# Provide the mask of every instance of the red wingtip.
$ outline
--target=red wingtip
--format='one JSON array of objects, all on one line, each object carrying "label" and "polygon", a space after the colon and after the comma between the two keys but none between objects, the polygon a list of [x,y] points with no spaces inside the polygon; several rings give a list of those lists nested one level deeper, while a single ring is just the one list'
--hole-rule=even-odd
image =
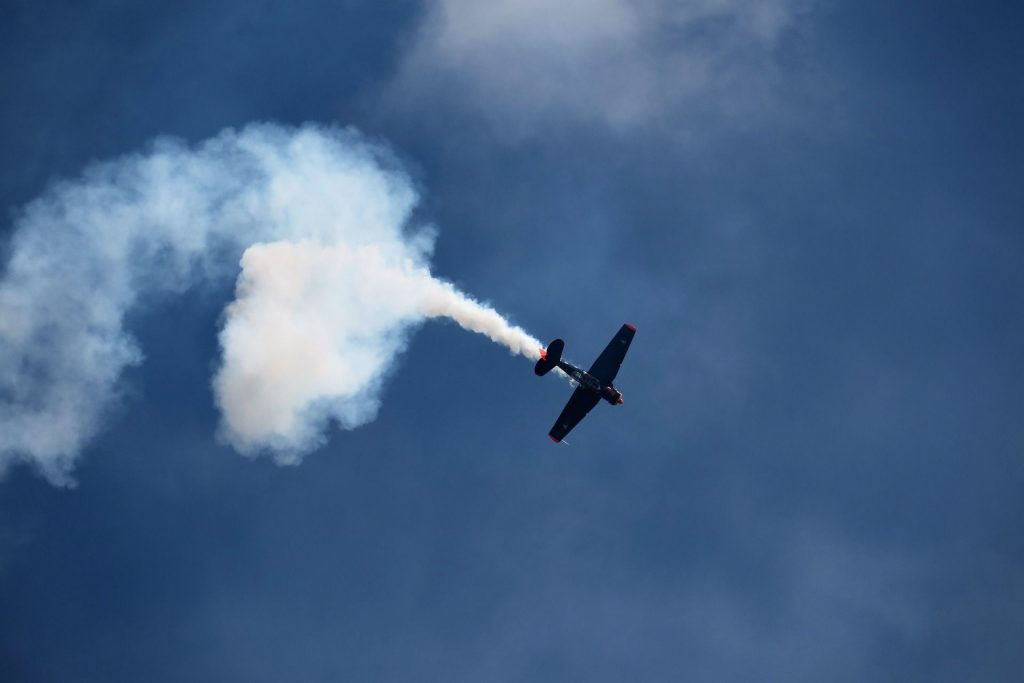
[{"label": "red wingtip", "polygon": [[542,348],[540,350],[540,357],[542,360],[546,360],[547,352],[546,354],[546,349]]},{"label": "red wingtip", "polygon": [[632,324],[626,323],[625,326],[632,331],[636,332],[636,328]]},{"label": "red wingtip", "polygon": [[556,443],[561,443],[559,442],[561,441],[550,434],[548,435],[551,440]]}]

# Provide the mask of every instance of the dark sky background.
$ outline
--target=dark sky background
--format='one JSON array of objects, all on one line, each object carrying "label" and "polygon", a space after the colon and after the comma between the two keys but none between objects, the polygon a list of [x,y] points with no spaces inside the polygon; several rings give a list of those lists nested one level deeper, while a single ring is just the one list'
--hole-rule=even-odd
[{"label": "dark sky background", "polygon": [[[792,20],[764,44],[734,16],[609,46],[608,54],[558,62],[562,49],[526,49],[527,60],[503,59],[534,39],[519,23],[450,60],[436,5],[411,2],[66,2],[9,0],[0,5],[0,195],[5,243],[17,210],[58,178],[75,176],[88,161],[125,154],[166,133],[194,142],[254,120],[349,124],[391,145],[423,188],[422,216],[440,228],[434,269],[543,338],[565,337],[571,358],[587,363],[624,320],[639,330],[617,381],[627,399],[621,408],[598,407],[561,448],[544,436],[570,392],[561,382],[535,379],[527,362],[449,323],[424,325],[390,378],[378,420],[351,432],[334,430],[327,445],[294,468],[241,457],[215,439],[218,418],[210,388],[219,316],[232,291],[194,292],[135,310],[130,321],[148,359],[124,377],[129,397],[79,459],[76,489],[56,488],[22,464],[0,481],[0,678],[4,681],[565,681],[864,681],[1017,681],[1024,671],[1024,308],[1024,104],[1018,3],[775,1]],[[594,28],[542,16],[528,23],[569,43]],[[686,66],[710,54],[709,80],[683,88]],[[591,17],[622,5],[594,0]],[[630,89],[651,79],[647,100]]]}]

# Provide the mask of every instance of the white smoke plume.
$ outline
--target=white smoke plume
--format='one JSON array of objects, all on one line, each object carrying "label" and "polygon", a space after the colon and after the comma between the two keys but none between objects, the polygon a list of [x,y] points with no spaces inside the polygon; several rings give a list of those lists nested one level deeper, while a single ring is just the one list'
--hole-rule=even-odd
[{"label": "white smoke plume", "polygon": [[436,279],[417,259],[387,244],[321,244],[279,242],[253,245],[244,253],[236,300],[227,308],[227,322],[220,336],[224,362],[214,381],[228,440],[242,453],[270,446],[280,461],[290,462],[316,445],[329,418],[350,429],[375,418],[379,402],[378,385],[396,353],[404,346],[408,327],[426,318],[449,317],[467,330],[483,334],[521,355],[538,359],[540,343],[521,329],[510,325],[495,311],[467,297],[450,284]]},{"label": "white smoke plume", "polygon": [[173,140],[159,140],[145,152],[90,166],[79,179],[57,184],[20,212],[11,235],[10,258],[0,282],[0,473],[17,461],[30,462],[52,483],[71,486],[75,460],[120,400],[118,381],[125,368],[143,362],[143,352],[124,324],[127,315],[164,295],[238,279],[236,300],[228,306],[220,337],[223,359],[214,381],[224,437],[242,453],[272,452],[280,462],[295,462],[319,444],[332,418],[348,429],[373,419],[379,406],[382,377],[405,344],[410,329],[427,318],[444,316],[531,359],[539,358],[539,342],[495,312],[429,274],[433,231],[409,225],[417,195],[413,184],[387,151],[350,130],[309,126],[294,128],[263,124],[224,132],[194,148]]}]

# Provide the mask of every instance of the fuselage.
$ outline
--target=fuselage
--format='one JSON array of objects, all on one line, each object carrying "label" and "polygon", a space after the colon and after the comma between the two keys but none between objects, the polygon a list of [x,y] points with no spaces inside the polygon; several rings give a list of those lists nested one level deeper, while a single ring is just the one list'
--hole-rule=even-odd
[{"label": "fuselage", "polygon": [[623,395],[611,384],[603,384],[599,379],[566,361],[560,359],[556,365],[568,375],[571,381],[581,388],[597,393],[605,400],[612,405],[619,405],[624,403]]}]

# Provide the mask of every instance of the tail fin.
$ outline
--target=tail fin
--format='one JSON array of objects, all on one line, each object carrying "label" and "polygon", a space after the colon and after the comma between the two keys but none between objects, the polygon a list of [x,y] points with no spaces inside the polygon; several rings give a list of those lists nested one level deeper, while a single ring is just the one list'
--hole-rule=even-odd
[{"label": "tail fin", "polygon": [[555,367],[556,367],[561,357],[564,346],[564,341],[560,339],[554,339],[548,346],[546,350],[541,350],[541,357],[536,364],[534,371],[536,375],[541,376],[545,374]]}]

